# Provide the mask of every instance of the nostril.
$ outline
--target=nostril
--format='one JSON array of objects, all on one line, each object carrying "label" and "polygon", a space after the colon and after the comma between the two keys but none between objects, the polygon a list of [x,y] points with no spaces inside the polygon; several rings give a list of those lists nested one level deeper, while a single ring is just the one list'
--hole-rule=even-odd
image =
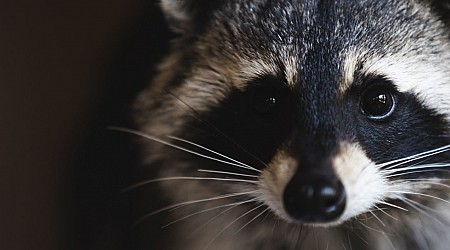
[{"label": "nostril", "polygon": [[318,198],[318,208],[325,216],[333,218],[339,216],[342,212],[345,207],[345,200],[346,196],[345,191],[341,183],[337,183],[339,185],[331,186],[328,185],[320,187]]},{"label": "nostril", "polygon": [[287,213],[295,219],[302,222],[322,222],[331,221],[339,217],[344,210],[346,202],[346,197],[345,190],[341,182],[335,179],[330,180],[327,177],[305,178],[294,177],[289,183],[285,189],[284,194],[284,205]]}]

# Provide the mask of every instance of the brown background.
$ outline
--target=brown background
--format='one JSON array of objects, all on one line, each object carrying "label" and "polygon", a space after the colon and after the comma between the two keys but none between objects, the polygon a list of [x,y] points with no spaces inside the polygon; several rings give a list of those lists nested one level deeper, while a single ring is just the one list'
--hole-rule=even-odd
[{"label": "brown background", "polygon": [[[115,69],[111,62],[120,61],[121,50],[132,32],[147,14],[144,24],[153,24],[154,28],[132,33],[144,34],[145,39],[133,43],[143,47],[153,45],[144,41],[159,40],[157,28],[165,25],[159,19],[153,22],[147,20],[156,5],[151,1],[127,0],[64,1],[2,0],[0,4],[0,249],[88,249],[106,249],[110,247],[86,236],[97,233],[89,230],[89,223],[96,214],[88,211],[97,191],[90,190],[98,172],[104,171],[100,168],[86,175],[86,170],[79,170],[81,162],[88,162],[90,158],[80,160],[79,151],[88,143],[100,116],[104,117],[111,97],[110,83],[114,77],[110,72]],[[118,84],[114,87],[117,92],[133,82]],[[134,56],[140,57],[139,48],[134,48]],[[141,70],[150,63],[146,60],[144,65],[139,65]],[[128,74],[132,74],[133,65],[129,65]],[[151,56],[156,50],[145,53]],[[85,163],[84,168],[89,169],[90,165]],[[131,55],[127,60],[134,61]],[[92,198],[85,198],[92,193]],[[131,86],[134,90],[139,87]]]}]

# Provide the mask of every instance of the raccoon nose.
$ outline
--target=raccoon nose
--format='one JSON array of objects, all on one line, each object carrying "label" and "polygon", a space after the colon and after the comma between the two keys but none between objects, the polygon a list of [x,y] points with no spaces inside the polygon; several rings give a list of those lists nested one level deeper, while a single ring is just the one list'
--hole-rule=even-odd
[{"label": "raccoon nose", "polygon": [[340,181],[336,179],[329,180],[327,177],[318,177],[312,178],[298,177],[294,176],[285,189],[284,194],[284,204],[286,212],[294,219],[300,222],[329,222],[335,220],[343,213],[346,202],[346,196],[345,189]]}]

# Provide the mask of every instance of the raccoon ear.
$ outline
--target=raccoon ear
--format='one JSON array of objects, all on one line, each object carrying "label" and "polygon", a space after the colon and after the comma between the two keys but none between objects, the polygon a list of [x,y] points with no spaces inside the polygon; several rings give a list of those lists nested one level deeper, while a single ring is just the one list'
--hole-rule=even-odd
[{"label": "raccoon ear", "polygon": [[178,33],[182,33],[191,32],[200,29],[206,25],[210,22],[214,12],[223,2],[223,0],[161,0],[162,9],[165,14],[167,20],[173,31]]}]

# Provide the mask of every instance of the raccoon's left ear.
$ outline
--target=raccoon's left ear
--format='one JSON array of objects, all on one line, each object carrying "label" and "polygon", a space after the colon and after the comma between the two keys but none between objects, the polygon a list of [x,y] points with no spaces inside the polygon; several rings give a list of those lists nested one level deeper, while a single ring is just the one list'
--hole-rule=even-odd
[{"label": "raccoon's left ear", "polygon": [[192,32],[200,29],[209,23],[212,17],[214,12],[225,0],[161,0],[161,5],[164,12],[167,20],[173,31],[180,33]]}]

